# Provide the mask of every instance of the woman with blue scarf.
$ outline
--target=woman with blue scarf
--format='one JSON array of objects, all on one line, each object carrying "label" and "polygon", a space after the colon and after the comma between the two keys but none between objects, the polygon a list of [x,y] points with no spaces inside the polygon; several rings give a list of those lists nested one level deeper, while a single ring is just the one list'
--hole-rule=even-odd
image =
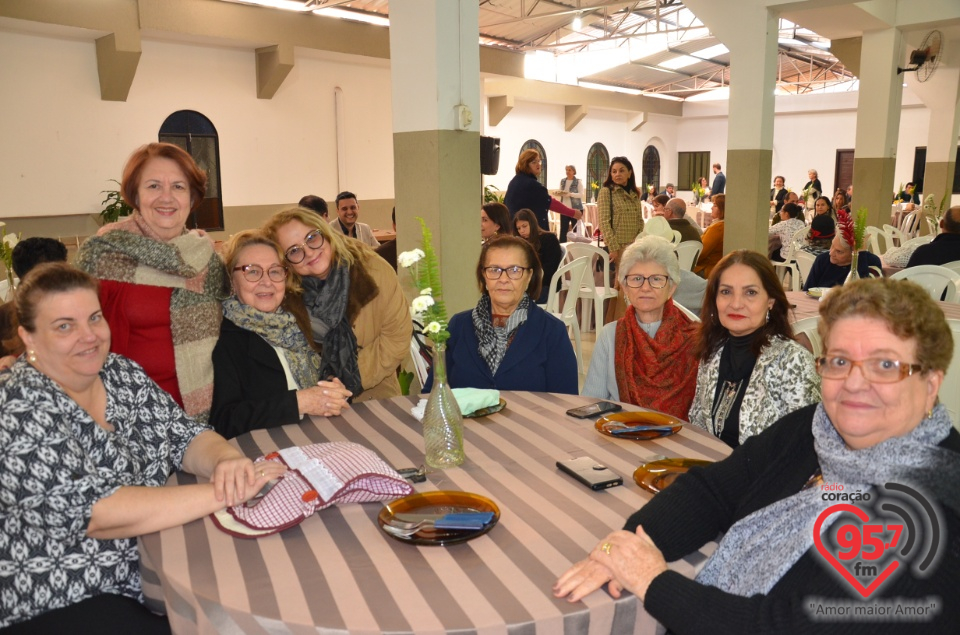
[{"label": "woman with blue scarf", "polygon": [[214,388],[211,423],[223,436],[230,438],[256,428],[266,428],[297,422],[305,415],[335,416],[342,412],[352,394],[337,377],[321,377],[321,356],[310,329],[310,321],[302,302],[297,302],[296,291],[278,246],[271,240],[257,231],[247,230],[234,235],[227,244],[224,255],[231,278],[234,293],[223,304],[224,315],[220,336],[213,352]]},{"label": "woman with blue scarf", "polygon": [[[953,354],[953,338],[943,313],[919,285],[905,281],[866,279],[838,288],[822,302],[820,330],[826,351],[816,364],[822,379],[823,402],[794,412],[739,446],[727,460],[687,472],[627,520],[624,530],[610,534],[585,559],[566,572],[555,585],[555,595],[577,601],[606,583],[614,597],[628,589],[643,601],[645,610],[674,633],[795,633],[954,632],[960,620],[960,487],[960,436],[937,396]],[[694,581],[668,569],[666,564],[698,549],[721,534],[723,539]],[[916,521],[907,521],[889,510],[904,507],[922,509]],[[863,590],[893,565],[894,573],[867,594]],[[859,512],[823,513],[842,500]],[[862,536],[862,549],[845,544],[854,533]],[[905,527],[898,543],[889,525]],[[882,524],[881,533],[872,534],[866,523]],[[878,541],[886,559],[874,559]],[[898,494],[908,488],[917,496]],[[863,577],[869,564],[875,573]]]}]

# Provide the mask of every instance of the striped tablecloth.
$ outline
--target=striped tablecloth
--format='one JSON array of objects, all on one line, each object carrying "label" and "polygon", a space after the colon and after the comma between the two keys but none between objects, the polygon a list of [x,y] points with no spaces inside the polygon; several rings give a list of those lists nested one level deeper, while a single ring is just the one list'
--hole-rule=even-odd
[{"label": "striped tablecloth", "polygon": [[[585,397],[504,391],[507,407],[499,414],[465,422],[466,463],[459,468],[429,474],[417,490],[463,490],[488,496],[501,507],[501,521],[487,534],[464,544],[447,547],[418,547],[396,541],[380,531],[376,522],[381,504],[355,504],[323,510],[300,525],[273,536],[253,540],[234,538],[218,530],[208,518],[140,538],[144,592],[153,608],[166,606],[174,633],[615,633],[653,633],[662,630],[632,595],[616,601],[602,590],[575,604],[553,598],[550,587],[559,576],[651,497],[633,482],[632,473],[643,460],[656,455],[721,460],[730,450],[716,438],[691,427],[669,438],[646,442],[613,439],[595,432],[592,421],[567,418],[565,410],[594,401]],[[252,457],[283,447],[329,441],[354,441],[375,449],[394,467],[419,466],[424,459],[421,426],[409,413],[415,397],[360,403],[337,419],[314,418],[301,424],[243,435],[236,440],[243,452]],[[600,492],[589,490],[555,468],[558,459],[589,455],[624,477],[624,486]],[[711,544],[671,566],[689,576],[716,545]],[[178,473],[171,482],[190,483],[194,478]]]},{"label": "striped tablecloth", "polygon": [[[807,317],[819,316],[820,299],[809,297],[806,292],[798,291],[796,292],[787,292],[786,295],[790,304],[795,306],[789,310],[788,315],[791,323]],[[960,304],[937,301],[937,305],[943,310],[946,318],[951,319],[960,319]]]}]

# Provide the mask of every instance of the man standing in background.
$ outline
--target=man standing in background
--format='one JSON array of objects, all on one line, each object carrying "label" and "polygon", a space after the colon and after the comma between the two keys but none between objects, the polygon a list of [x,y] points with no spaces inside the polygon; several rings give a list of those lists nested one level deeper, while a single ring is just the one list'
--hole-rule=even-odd
[{"label": "man standing in background", "polygon": [[718,163],[714,163],[712,168],[715,175],[711,189],[711,196],[725,192],[725,176],[721,170],[721,165]]}]

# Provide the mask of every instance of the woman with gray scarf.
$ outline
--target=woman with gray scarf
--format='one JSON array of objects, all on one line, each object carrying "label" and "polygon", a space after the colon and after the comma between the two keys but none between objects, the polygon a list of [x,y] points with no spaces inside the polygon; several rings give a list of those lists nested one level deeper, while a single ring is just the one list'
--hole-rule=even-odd
[{"label": "woman with gray scarf", "polygon": [[337,377],[320,377],[321,358],[310,329],[310,320],[301,302],[295,302],[297,292],[277,244],[256,230],[247,230],[232,236],[225,247],[223,256],[231,277],[233,294],[223,302],[224,317],[219,338],[213,352],[214,378],[213,403],[210,422],[222,436],[231,438],[253,429],[273,427],[298,422],[305,415],[336,416],[347,407],[351,393]]},{"label": "woman with gray scarf", "polygon": [[304,292],[291,300],[302,301],[309,315],[312,334],[321,351],[320,378],[338,377],[357,402],[401,395],[396,369],[409,350],[412,326],[409,310],[395,270],[369,247],[334,230],[315,212],[297,207],[280,210],[269,218],[262,229],[264,234],[278,243],[286,261]]},{"label": "woman with gray scarf", "polygon": [[[826,351],[816,364],[822,379],[823,402],[791,413],[735,450],[727,460],[684,474],[628,520],[624,530],[609,534],[585,559],[566,572],[555,585],[555,594],[575,602],[606,583],[614,597],[627,589],[643,600],[646,611],[675,633],[812,632],[821,633],[954,632],[960,620],[960,487],[960,437],[937,395],[952,357],[954,342],[943,313],[918,284],[870,278],[839,287],[822,302],[820,330]],[[723,539],[694,581],[668,569],[666,564],[702,547],[723,532]],[[906,506],[922,511],[910,522],[893,512]]]}]

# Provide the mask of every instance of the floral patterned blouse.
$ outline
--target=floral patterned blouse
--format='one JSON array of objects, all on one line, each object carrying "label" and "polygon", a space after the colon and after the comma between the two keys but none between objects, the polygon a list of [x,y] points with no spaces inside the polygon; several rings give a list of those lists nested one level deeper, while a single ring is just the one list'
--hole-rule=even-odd
[{"label": "floral patterned blouse", "polygon": [[112,353],[99,373],[107,392],[106,418],[115,428],[114,433],[103,429],[54,382],[20,358],[9,372],[0,376],[0,446],[4,450],[0,473],[0,627],[27,620],[45,611],[70,605],[98,594],[109,593],[142,599],[136,538],[100,540],[85,535],[95,503],[127,485],[163,487],[169,475],[180,468],[187,445],[207,428],[189,418],[165,391],[159,388],[134,361]]}]

